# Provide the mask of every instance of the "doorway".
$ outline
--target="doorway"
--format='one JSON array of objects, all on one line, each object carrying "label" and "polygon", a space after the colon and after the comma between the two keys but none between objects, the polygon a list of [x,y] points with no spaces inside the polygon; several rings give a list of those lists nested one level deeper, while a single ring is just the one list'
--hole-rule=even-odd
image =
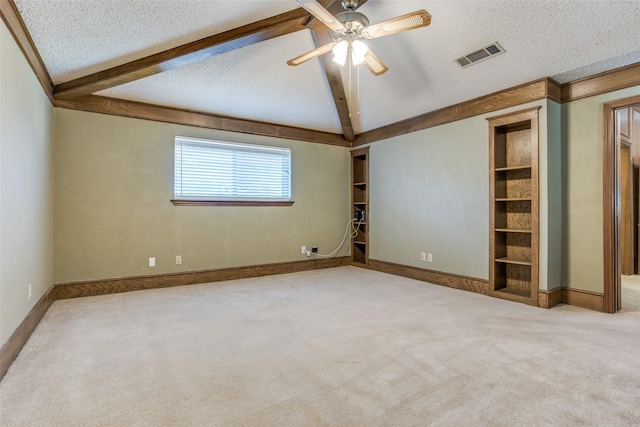
[{"label": "doorway", "polygon": [[604,184],[604,234],[605,288],[604,299],[605,311],[612,313],[622,310],[627,311],[640,311],[640,172],[640,97],[633,97],[605,104]]}]

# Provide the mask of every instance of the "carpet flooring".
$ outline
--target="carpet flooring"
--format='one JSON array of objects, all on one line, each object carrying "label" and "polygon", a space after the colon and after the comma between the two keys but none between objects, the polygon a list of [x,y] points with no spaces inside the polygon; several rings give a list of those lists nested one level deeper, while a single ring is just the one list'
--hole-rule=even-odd
[{"label": "carpet flooring", "polygon": [[622,310],[629,311],[640,311],[640,275],[621,275],[621,294]]},{"label": "carpet flooring", "polygon": [[5,426],[558,426],[631,426],[640,424],[640,313],[629,312],[610,315],[564,306],[546,310],[354,267],[339,268],[216,283],[57,301],[56,300],[0,384],[0,425]]}]

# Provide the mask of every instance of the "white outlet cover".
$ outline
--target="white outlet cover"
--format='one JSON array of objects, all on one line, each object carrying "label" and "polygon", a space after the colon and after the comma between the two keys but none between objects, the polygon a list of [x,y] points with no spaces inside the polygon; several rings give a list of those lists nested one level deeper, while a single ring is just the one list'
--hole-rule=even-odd
[{"label": "white outlet cover", "polygon": [[149,260],[149,267],[155,267],[156,263],[156,261],[155,257],[150,257]]}]

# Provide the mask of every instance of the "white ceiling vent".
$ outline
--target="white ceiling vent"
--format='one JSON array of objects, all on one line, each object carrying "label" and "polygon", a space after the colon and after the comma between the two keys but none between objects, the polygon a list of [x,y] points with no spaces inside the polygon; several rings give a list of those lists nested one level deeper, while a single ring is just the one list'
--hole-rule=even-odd
[{"label": "white ceiling vent", "polygon": [[456,61],[461,67],[465,68],[476,63],[480,62],[505,52],[505,50],[496,42],[495,42],[481,49],[456,59]]}]

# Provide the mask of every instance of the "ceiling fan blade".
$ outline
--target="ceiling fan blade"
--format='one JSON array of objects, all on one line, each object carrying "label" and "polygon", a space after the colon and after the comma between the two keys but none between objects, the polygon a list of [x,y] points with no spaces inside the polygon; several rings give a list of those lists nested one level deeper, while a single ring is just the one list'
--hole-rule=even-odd
[{"label": "ceiling fan blade", "polygon": [[368,39],[372,39],[418,28],[428,26],[431,21],[431,15],[424,10],[420,10],[375,24],[369,26],[363,30],[363,36]]},{"label": "ceiling fan blade", "polygon": [[369,49],[365,55],[365,63],[373,75],[379,75],[383,74],[388,71],[388,67]]},{"label": "ceiling fan blade", "polygon": [[297,0],[298,4],[331,29],[338,32],[346,31],[345,26],[332,15],[328,10],[324,8],[321,4],[314,0]]},{"label": "ceiling fan blade", "polygon": [[291,66],[296,66],[331,51],[337,43],[336,42],[332,42],[307,52],[293,59],[288,61],[287,64]]}]

